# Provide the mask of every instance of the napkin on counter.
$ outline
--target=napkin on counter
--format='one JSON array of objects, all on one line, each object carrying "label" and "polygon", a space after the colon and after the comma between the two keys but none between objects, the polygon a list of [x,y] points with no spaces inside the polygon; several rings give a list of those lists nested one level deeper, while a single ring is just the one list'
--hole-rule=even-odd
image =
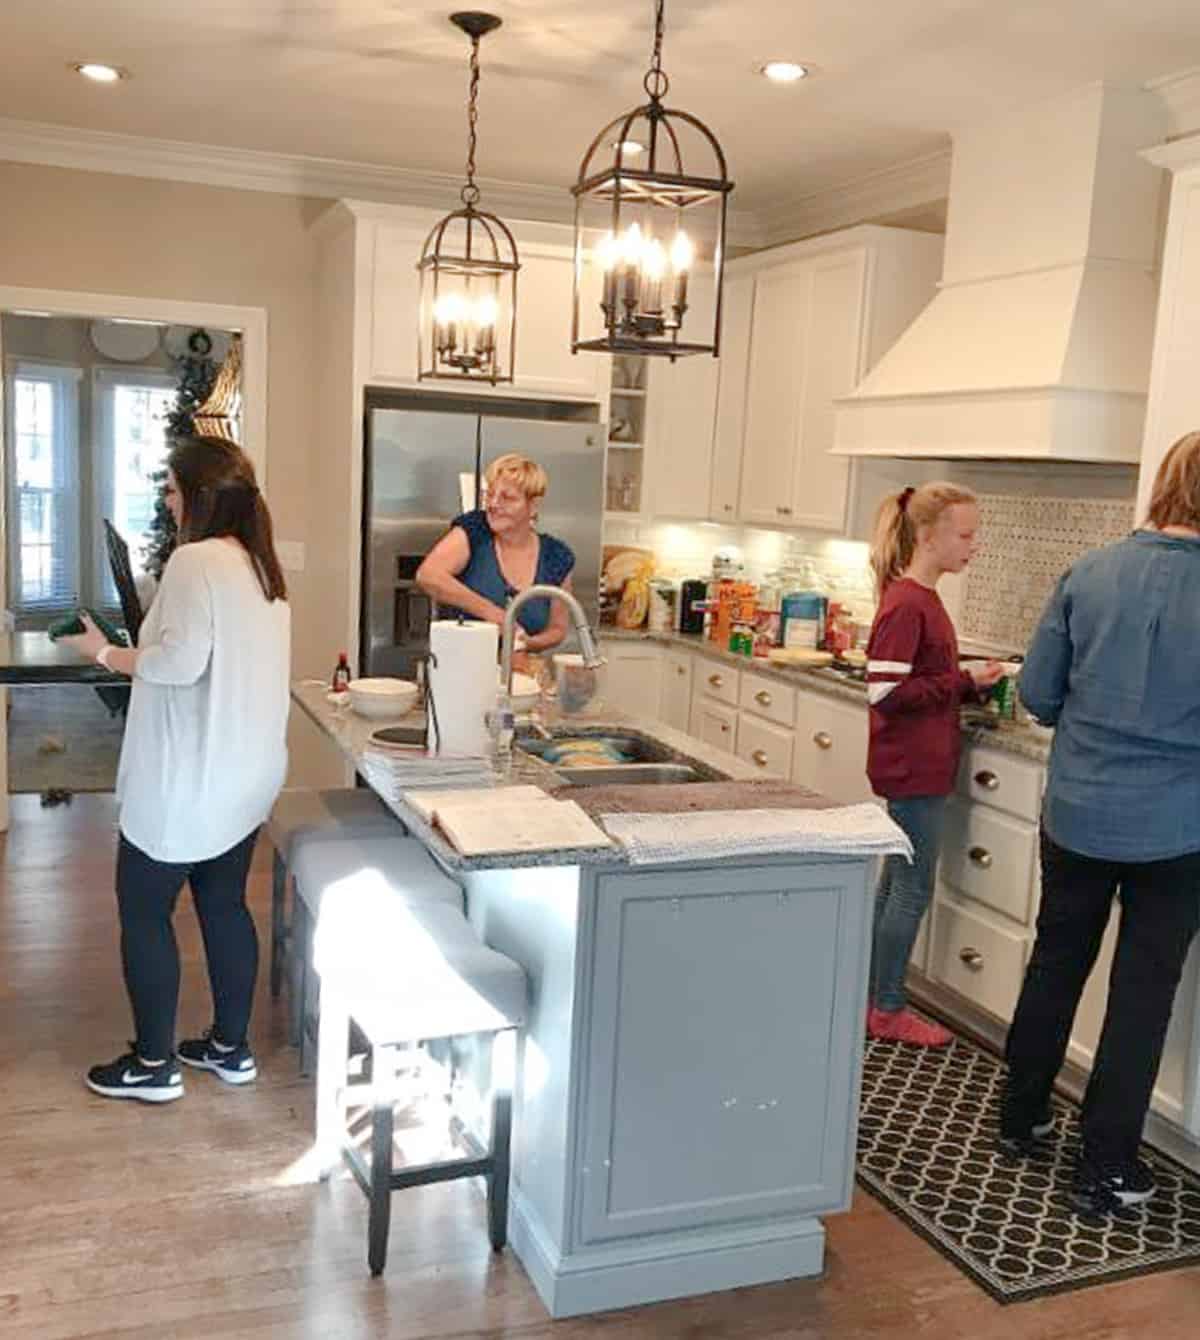
[{"label": "napkin on counter", "polygon": [[877,804],[865,803],[826,809],[747,809],[736,813],[692,812],[673,814],[607,814],[600,817],[605,830],[623,847],[632,864],[656,864],[752,855],[793,854],[860,856],[900,854],[912,860],[912,846],[901,828]]}]

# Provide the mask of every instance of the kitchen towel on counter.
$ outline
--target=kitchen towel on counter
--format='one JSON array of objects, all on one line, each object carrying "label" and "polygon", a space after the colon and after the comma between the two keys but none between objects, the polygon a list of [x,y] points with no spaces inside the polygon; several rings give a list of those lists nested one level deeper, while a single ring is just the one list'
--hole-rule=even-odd
[{"label": "kitchen towel on counter", "polygon": [[487,754],[488,734],[485,716],[495,707],[498,689],[497,651],[499,630],[495,624],[452,620],[436,620],[430,624],[430,657],[428,684],[434,707],[431,717],[430,747],[433,753],[481,757]]},{"label": "kitchen towel on counter", "polygon": [[609,814],[601,816],[602,825],[623,848],[633,864],[656,864],[782,853],[845,856],[901,854],[911,861],[912,849],[908,838],[879,805],[865,803],[828,809],[739,811],[735,824],[719,812],[691,812],[683,814]]},{"label": "kitchen towel on counter", "polygon": [[669,814],[693,811],[716,812],[775,809],[803,810],[836,808],[838,803],[804,786],[777,779],[654,784],[653,786],[616,783],[583,787],[568,783],[553,789],[559,798],[570,796],[592,817],[620,814]]}]

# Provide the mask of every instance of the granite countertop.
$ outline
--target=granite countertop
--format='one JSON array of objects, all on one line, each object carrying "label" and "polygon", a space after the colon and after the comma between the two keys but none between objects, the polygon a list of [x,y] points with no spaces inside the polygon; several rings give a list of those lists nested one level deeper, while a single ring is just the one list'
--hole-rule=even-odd
[{"label": "granite countertop", "polygon": [[[327,701],[327,684],[313,680],[293,684],[292,699],[320,731],[329,738],[411,832],[450,871],[578,865],[627,865],[627,857],[618,847],[523,853],[501,853],[465,858],[419,814],[406,805],[389,778],[387,754],[370,747],[370,736],[383,726],[398,724],[420,724],[423,718],[418,711],[388,721],[363,718],[345,706],[336,706]],[[608,710],[569,717],[564,723],[572,733],[593,734],[604,732],[643,735],[673,750],[682,761],[691,761],[735,784],[762,785],[758,769],[657,721],[649,721]],[[509,783],[534,785],[568,796],[557,773],[540,759],[514,748]]]},{"label": "granite countertop", "polygon": [[[866,707],[866,685],[831,669],[810,669],[779,666],[761,658],[750,658],[732,653],[700,635],[665,632],[632,631],[606,626],[600,630],[601,640],[651,642],[690,651],[748,672]],[[964,738],[971,744],[997,749],[1044,765],[1048,759],[1052,731],[1036,725],[982,718],[982,713],[968,709],[963,712],[962,727]]]}]

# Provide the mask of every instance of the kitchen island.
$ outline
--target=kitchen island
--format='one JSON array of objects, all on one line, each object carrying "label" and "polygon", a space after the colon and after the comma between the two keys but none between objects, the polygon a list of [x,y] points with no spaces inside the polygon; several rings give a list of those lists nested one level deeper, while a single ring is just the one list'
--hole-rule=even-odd
[{"label": "kitchen island", "polygon": [[[464,859],[385,786],[384,798],[433,855],[466,887],[469,919],[486,942],[523,965],[530,982],[531,1006],[522,1041],[516,1096],[510,1241],[551,1314],[560,1317],[819,1273],[825,1260],[822,1216],[847,1210],[851,1201],[871,922],[873,857],[787,854],[634,866],[617,850]],[[374,726],[326,703],[323,685],[300,685],[295,702],[365,778],[382,776],[366,745]],[[624,721],[620,728],[641,730],[738,782],[754,771],[658,724]],[[719,820],[735,826],[736,811]]]}]

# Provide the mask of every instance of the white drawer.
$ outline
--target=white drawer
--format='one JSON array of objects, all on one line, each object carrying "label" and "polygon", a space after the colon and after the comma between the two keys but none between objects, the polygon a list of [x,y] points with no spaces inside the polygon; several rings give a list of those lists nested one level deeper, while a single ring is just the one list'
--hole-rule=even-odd
[{"label": "white drawer", "polygon": [[957,891],[1024,925],[1029,924],[1032,912],[1032,882],[1036,849],[1037,830],[1033,826],[982,805],[971,804],[954,795],[947,803],[941,862],[942,879]]},{"label": "white drawer", "polygon": [[715,749],[735,755],[738,730],[738,714],[735,709],[697,694],[693,699],[689,724],[689,733]]},{"label": "white drawer", "polygon": [[1038,764],[981,746],[972,746],[964,749],[959,769],[958,788],[963,796],[1003,810],[1016,816],[1036,823],[1039,819],[1044,778],[1043,768]]},{"label": "white drawer", "polygon": [[794,689],[764,676],[751,673],[742,673],[740,688],[740,705],[742,709],[764,717],[783,726],[790,727],[794,724],[796,695]]},{"label": "white drawer", "polygon": [[1022,983],[1028,941],[1019,933],[994,925],[946,890],[940,890],[934,904],[932,930],[928,964],[928,975],[999,1019],[1011,1021]]},{"label": "white drawer", "polygon": [[747,714],[742,714],[739,719],[737,737],[737,756],[745,762],[753,766],[765,776],[788,777],[791,769],[793,736],[791,731],[758,719]]},{"label": "white drawer", "polygon": [[739,694],[740,672],[720,662],[702,657],[695,664],[693,675],[694,693],[702,693],[706,696],[734,707],[738,706]]}]

